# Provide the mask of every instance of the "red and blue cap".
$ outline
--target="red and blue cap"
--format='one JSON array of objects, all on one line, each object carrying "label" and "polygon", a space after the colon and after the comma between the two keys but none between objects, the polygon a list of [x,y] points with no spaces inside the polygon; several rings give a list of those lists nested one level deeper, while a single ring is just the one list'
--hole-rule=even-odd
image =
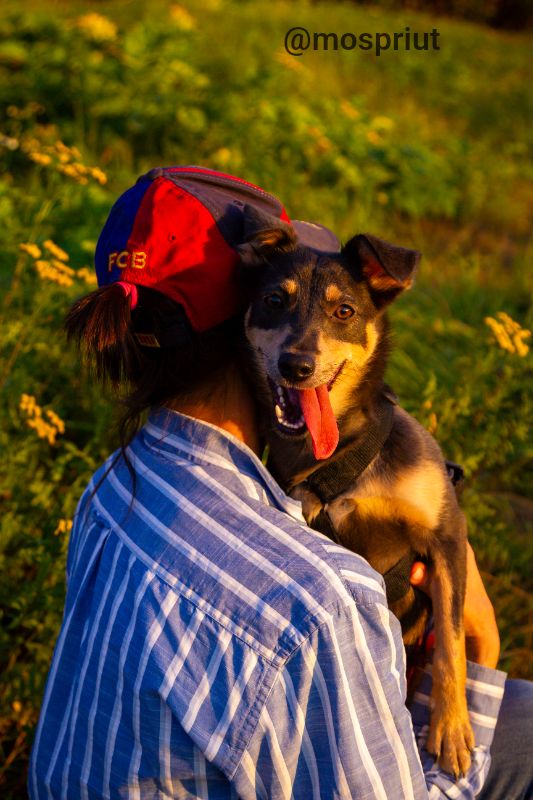
[{"label": "red and blue cap", "polygon": [[236,279],[236,269],[239,259],[236,247],[243,242],[244,206],[250,205],[293,226],[299,243],[319,251],[336,252],[341,246],[332,232],[322,226],[300,221],[291,221],[279,199],[243,179],[205,168],[190,166],[154,168],[138,179],[137,183],[120,197],[113,207],[98,240],[95,257],[96,273],[99,287],[119,282],[127,295],[131,295],[131,308],[136,307],[137,287],[146,287],[158,291],[180,304],[193,330],[199,332],[207,330],[234,316],[243,306],[242,292]]}]

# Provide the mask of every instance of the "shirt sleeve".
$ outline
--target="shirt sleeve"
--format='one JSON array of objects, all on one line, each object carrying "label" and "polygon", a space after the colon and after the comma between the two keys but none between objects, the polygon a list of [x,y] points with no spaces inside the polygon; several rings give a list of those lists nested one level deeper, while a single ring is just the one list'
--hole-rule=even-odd
[{"label": "shirt sleeve", "polygon": [[[243,800],[261,798],[274,800],[363,797],[384,800],[407,798],[418,800],[422,798],[474,798],[488,769],[491,736],[485,736],[476,751],[469,774],[457,785],[439,769],[423,750],[425,775],[422,768],[410,714],[405,704],[405,658],[399,623],[386,607],[378,603],[361,605],[354,602],[335,611],[328,620],[313,632],[285,663],[260,714],[256,728],[233,777],[236,791]],[[429,711],[421,694],[417,710],[422,714],[418,731],[420,747],[424,744],[423,726],[428,724],[422,710]]]},{"label": "shirt sleeve", "polygon": [[432,683],[432,667],[430,663],[415,676],[416,690],[409,702],[415,735],[431,798],[474,798],[480,791],[485,781],[490,765],[490,750],[504,692],[506,673],[467,661],[467,706],[476,744],[472,756],[472,765],[467,775],[456,781],[448,774],[437,768],[434,756],[428,753],[425,748],[429,731],[430,709],[430,699]]}]

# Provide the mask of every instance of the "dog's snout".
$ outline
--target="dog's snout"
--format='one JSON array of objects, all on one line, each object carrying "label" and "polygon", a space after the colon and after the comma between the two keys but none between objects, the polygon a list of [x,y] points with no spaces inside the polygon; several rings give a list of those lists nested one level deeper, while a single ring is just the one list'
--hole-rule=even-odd
[{"label": "dog's snout", "polygon": [[311,356],[305,354],[285,352],[281,355],[278,361],[279,370],[282,376],[287,380],[293,382],[299,382],[304,380],[313,374],[315,367],[314,361]]}]

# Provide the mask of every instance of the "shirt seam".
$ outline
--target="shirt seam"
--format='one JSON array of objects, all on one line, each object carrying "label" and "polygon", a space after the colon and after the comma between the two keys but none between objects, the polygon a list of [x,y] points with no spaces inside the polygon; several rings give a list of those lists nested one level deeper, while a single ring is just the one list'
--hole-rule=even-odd
[{"label": "shirt seam", "polygon": [[[279,682],[281,674],[289,662],[309,640],[311,636],[320,631],[322,627],[329,624],[335,615],[329,611],[336,609],[338,613],[348,610],[350,603],[357,604],[353,597],[347,602],[343,602],[339,603],[340,597],[331,602],[324,610],[329,614],[328,619],[324,620],[311,630],[307,634],[303,640],[297,645],[293,649],[284,659],[279,665],[270,665],[277,670],[267,695],[261,703],[260,709],[255,720],[250,722],[253,727],[244,746],[236,764],[229,775],[229,779],[232,780],[241,765],[260,720],[262,714],[274,689]],[[237,752],[237,748],[228,746],[228,750],[231,754]],[[242,730],[243,732],[251,715],[249,711]],[[371,606],[377,605],[373,602],[367,605]],[[230,762],[233,761],[230,754]],[[262,685],[266,682],[264,678]]]}]

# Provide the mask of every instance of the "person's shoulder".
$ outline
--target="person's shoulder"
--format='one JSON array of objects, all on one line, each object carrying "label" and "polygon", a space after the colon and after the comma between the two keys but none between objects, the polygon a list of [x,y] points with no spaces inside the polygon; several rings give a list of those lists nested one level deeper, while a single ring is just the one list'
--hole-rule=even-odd
[{"label": "person's shoulder", "polygon": [[[234,551],[230,548],[227,552],[228,563],[236,558],[236,573],[245,585],[254,589],[260,603],[251,602],[243,621],[261,638],[278,638],[280,649],[287,652],[300,644],[319,627],[353,603],[362,606],[387,604],[383,579],[363,558],[334,543],[330,539],[274,507],[250,503],[239,525],[242,535],[238,537]],[[274,615],[278,622],[272,631],[271,618],[264,608],[263,603]],[[256,519],[251,519],[255,510]]]}]

